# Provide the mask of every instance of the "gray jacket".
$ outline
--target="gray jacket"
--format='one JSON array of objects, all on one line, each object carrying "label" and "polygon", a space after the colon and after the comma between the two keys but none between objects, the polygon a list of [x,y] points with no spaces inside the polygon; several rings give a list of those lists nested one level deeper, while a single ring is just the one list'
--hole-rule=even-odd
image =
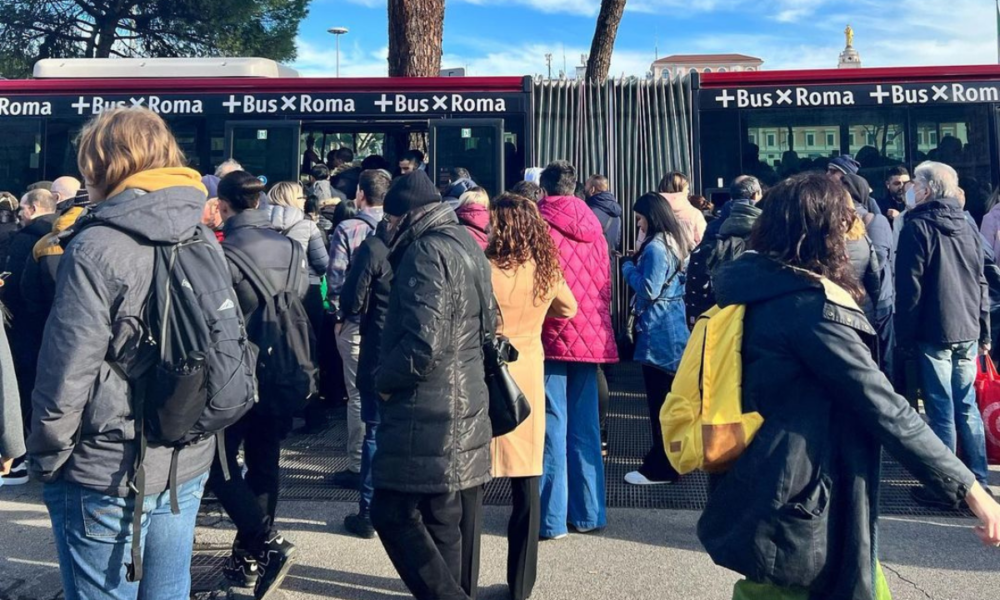
[{"label": "gray jacket", "polygon": [[25,446],[23,436],[23,427],[19,392],[15,375],[15,369],[7,339],[6,328],[0,322],[0,457],[6,459],[22,457],[25,453]]},{"label": "gray jacket", "polygon": [[309,285],[319,285],[322,277],[327,271],[329,256],[323,237],[316,223],[306,217],[303,211],[297,208],[288,206],[284,207],[271,205],[268,210],[269,217],[271,224],[289,238],[299,243],[306,253],[309,267]]},{"label": "gray jacket", "polygon": [[[116,332],[124,330],[124,324],[141,316],[154,271],[154,252],[150,243],[176,243],[190,235],[200,221],[206,196],[195,188],[173,187],[147,194],[138,190],[128,190],[92,208],[92,218],[114,226],[85,227],[68,246],[59,266],[54,304],[46,326],[39,358],[39,376],[33,394],[33,414],[28,446],[33,474],[47,483],[61,478],[112,496],[127,497],[136,447],[134,421],[127,382],[112,369],[107,359]],[[214,457],[214,438],[180,450],[176,482],[183,483],[208,472]],[[144,462],[147,495],[166,491],[172,449],[150,443]]]}]

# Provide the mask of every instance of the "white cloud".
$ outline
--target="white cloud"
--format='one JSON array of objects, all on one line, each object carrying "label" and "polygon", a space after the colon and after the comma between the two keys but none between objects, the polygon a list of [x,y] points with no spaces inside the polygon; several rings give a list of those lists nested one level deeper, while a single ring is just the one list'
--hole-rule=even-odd
[{"label": "white cloud", "polygon": [[[340,56],[340,74],[344,77],[381,77],[387,75],[387,65],[388,47],[384,46],[375,50],[365,50],[355,41],[346,45],[342,40]],[[290,65],[305,77],[333,77],[336,73],[336,53],[334,40],[330,37],[328,45],[321,45],[306,40],[299,36],[296,41],[298,55],[295,62]]]}]

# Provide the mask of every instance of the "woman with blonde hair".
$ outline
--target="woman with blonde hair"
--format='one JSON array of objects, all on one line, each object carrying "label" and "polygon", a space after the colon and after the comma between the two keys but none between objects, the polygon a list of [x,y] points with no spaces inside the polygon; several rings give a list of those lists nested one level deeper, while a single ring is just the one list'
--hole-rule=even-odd
[{"label": "woman with blonde hair", "polygon": [[323,318],[323,297],[321,289],[322,279],[326,272],[329,262],[329,254],[325,244],[323,235],[315,221],[307,217],[305,210],[306,195],[300,183],[296,182],[286,181],[277,183],[268,193],[269,207],[269,217],[273,226],[289,238],[299,243],[306,253],[309,269],[309,291],[304,301],[304,305],[314,330],[319,337]]},{"label": "woman with blonde hair", "polygon": [[519,353],[518,359],[509,366],[510,372],[532,407],[530,416],[515,431],[494,440],[492,450],[492,472],[494,477],[510,477],[513,501],[512,513],[508,527],[508,553],[507,580],[513,600],[524,600],[530,596],[535,582],[541,511],[539,481],[542,474],[546,419],[544,377],[544,353],[541,337],[545,318],[573,318],[577,311],[577,303],[563,276],[556,247],[535,203],[527,198],[506,193],[494,201],[490,214],[490,236],[485,255],[491,263],[493,289],[498,305],[498,333],[507,337]]},{"label": "woman with blonde hair", "polygon": [[[36,381],[28,447],[33,475],[45,483],[44,496],[50,515],[67,600],[90,598],[180,600],[189,598],[192,539],[202,494],[216,452],[213,435],[176,449],[150,438],[148,445],[138,442],[133,389],[125,375],[133,367],[143,347],[139,339],[155,268],[155,248],[193,239],[216,247],[219,273],[229,272],[218,242],[199,228],[207,193],[198,173],[185,167],[185,158],[163,119],[147,109],[125,108],[106,111],[85,124],[79,138],[78,165],[94,207],[61,258],[56,294],[38,358],[46,373]],[[253,383],[248,364],[246,371],[236,370],[230,384],[252,397]],[[141,551],[128,560],[135,522],[141,523]],[[144,495],[141,520],[136,505]]]}]

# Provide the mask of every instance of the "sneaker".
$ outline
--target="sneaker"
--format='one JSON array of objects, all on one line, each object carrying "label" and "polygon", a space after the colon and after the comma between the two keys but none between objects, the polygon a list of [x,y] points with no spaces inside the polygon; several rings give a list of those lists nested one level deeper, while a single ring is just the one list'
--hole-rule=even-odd
[{"label": "sneaker", "polygon": [[265,545],[261,553],[256,556],[259,574],[254,590],[254,596],[256,600],[264,600],[279,588],[295,559],[295,546],[286,540],[279,534],[275,534]]},{"label": "sneaker", "polygon": [[9,473],[2,476],[3,486],[14,486],[26,484],[29,480],[27,463],[24,457],[19,459],[15,459]]},{"label": "sneaker", "polygon": [[234,543],[233,551],[223,567],[223,574],[230,583],[238,587],[246,587],[250,588],[254,587],[257,582],[259,574],[259,570],[257,562],[253,556],[247,551]]},{"label": "sneaker", "polygon": [[911,487],[910,491],[912,498],[919,504],[926,507],[942,510],[954,510],[958,509],[958,505],[951,500],[924,486]]},{"label": "sneaker", "polygon": [[627,484],[640,486],[649,485],[663,485],[675,483],[677,481],[672,479],[658,480],[649,479],[639,471],[632,471],[625,475],[624,479]]},{"label": "sneaker", "polygon": [[573,526],[574,530],[578,533],[583,534],[598,532],[604,529],[603,527],[581,527]]},{"label": "sneaker", "polygon": [[568,533],[561,533],[551,537],[541,536],[539,537],[540,541],[553,541],[562,540],[568,537]]},{"label": "sneaker", "polygon": [[607,458],[610,453],[610,449],[608,441],[601,441],[601,454],[603,458]]},{"label": "sneaker", "polygon": [[360,484],[360,474],[348,470],[344,470],[333,474],[326,479],[332,486],[348,489],[358,489]]},{"label": "sneaker", "polygon": [[350,533],[358,537],[365,539],[371,539],[375,537],[376,533],[372,523],[368,514],[360,514],[345,516],[344,523],[345,529]]}]

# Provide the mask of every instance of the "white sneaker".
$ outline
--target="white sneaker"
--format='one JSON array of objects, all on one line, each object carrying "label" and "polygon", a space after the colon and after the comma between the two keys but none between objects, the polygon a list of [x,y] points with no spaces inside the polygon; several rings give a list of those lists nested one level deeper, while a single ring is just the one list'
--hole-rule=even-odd
[{"label": "white sneaker", "polygon": [[627,484],[634,485],[667,485],[675,482],[668,480],[659,481],[657,480],[650,480],[638,471],[632,471],[625,475],[624,479]]},{"label": "white sneaker", "polygon": [[23,459],[20,463],[13,466],[8,474],[2,476],[3,485],[8,486],[14,486],[26,484],[29,480],[27,464]]}]

